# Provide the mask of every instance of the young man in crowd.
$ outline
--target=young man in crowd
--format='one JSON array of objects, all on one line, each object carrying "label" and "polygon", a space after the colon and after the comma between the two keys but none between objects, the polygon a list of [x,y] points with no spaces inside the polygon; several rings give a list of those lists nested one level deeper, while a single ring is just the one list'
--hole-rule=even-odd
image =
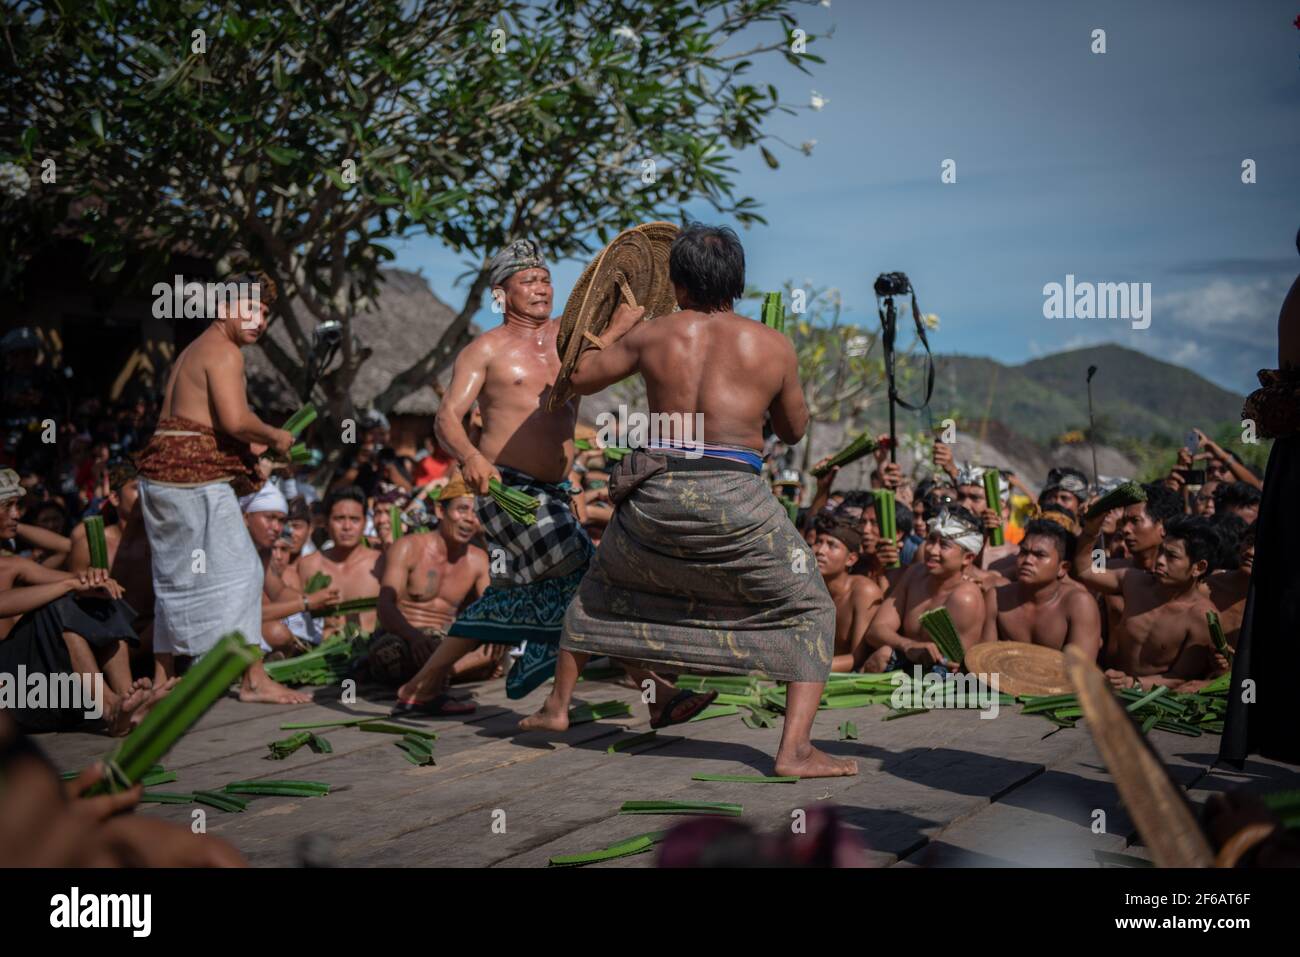
[{"label": "young man in crowd", "polygon": [[1087,477],[1077,469],[1069,467],[1056,467],[1049,470],[1046,482],[1039,498],[1039,505],[1044,508],[1050,505],[1060,505],[1078,515],[1082,513],[1088,489]]},{"label": "young man in crowd", "polygon": [[1028,523],[1018,551],[1014,581],[985,592],[986,616],[983,634],[983,641],[1005,640],[1025,642],[1062,650],[1068,645],[1077,645],[1094,660],[1102,648],[1100,613],[1096,602],[1089,593],[1069,576],[1076,545],[1075,539],[1065,528],[1053,521],[1038,519]]},{"label": "young man in crowd", "polygon": [[[985,543],[974,563],[976,571],[990,572],[999,561],[1004,560],[1013,567],[1017,553],[1017,546],[1009,542],[999,546],[992,544],[992,533],[1002,527],[1003,521],[1000,509],[992,509],[988,507],[984,484],[985,467],[973,466],[959,470],[956,488],[957,504],[977,517],[984,527]],[[1006,583],[1006,577],[998,573],[994,575],[978,576],[986,587]]]},{"label": "young man in crowd", "polygon": [[853,670],[859,649],[864,643],[867,630],[883,596],[880,589],[870,579],[850,571],[860,555],[862,542],[858,527],[845,516],[821,516],[816,521],[816,537],[812,553],[836,608],[834,655],[831,672],[849,672]]},{"label": "young man in crowd", "polygon": [[[304,585],[318,572],[328,576],[332,586],[340,591],[338,601],[378,597],[380,589],[379,563],[381,551],[366,547],[362,539],[366,520],[364,491],[353,485],[334,490],[325,501],[331,548],[300,558],[295,576]],[[374,610],[359,613],[358,622],[362,632],[373,632],[377,618]],[[342,628],[346,622],[341,616],[326,619],[326,637]]]},{"label": "young man in crowd", "polygon": [[[439,520],[434,532],[403,535],[386,553],[382,565],[378,615],[381,629],[372,640],[369,653],[371,676],[389,686],[399,686],[396,713],[460,714],[475,710],[474,703],[451,701],[444,693],[450,681],[494,677],[508,648],[501,644],[482,644],[465,638],[447,638],[446,631],[464,606],[481,596],[491,582],[487,552],[473,542],[479,532],[475,496],[458,474],[445,485],[436,506]],[[421,699],[419,704],[402,703]]]},{"label": "young man in crowd", "polygon": [[[110,492],[106,500],[115,514],[116,521],[106,524],[104,529],[110,577],[121,584],[126,599],[136,611],[134,630],[141,641],[131,649],[134,673],[152,675],[159,684],[166,678],[154,661],[152,650],[154,614],[154,597],[149,544],[139,507],[138,481],[133,467],[124,462],[109,467]],[[82,522],[74,528],[71,536],[72,548],[69,564],[70,571],[82,572],[90,568],[90,556],[85,526]]]},{"label": "young man in crowd", "polygon": [[1245,482],[1237,481],[1227,484],[1220,484],[1214,494],[1214,515],[1236,515],[1249,525],[1257,520],[1262,494],[1258,488]]},{"label": "young man in crowd", "polygon": [[[1123,610],[1108,646],[1106,675],[1114,686],[1151,688],[1164,684],[1176,689],[1182,684],[1213,677],[1217,668],[1205,612],[1215,610],[1203,587],[1218,558],[1221,543],[1210,522],[1199,518],[1176,516],[1159,520],[1159,539],[1150,571],[1141,566],[1097,569],[1088,550],[1079,548],[1073,560],[1074,576],[1093,592],[1123,597]],[[1081,541],[1092,541],[1099,532],[1102,516],[1096,516],[1085,522]],[[1149,522],[1150,517],[1127,514],[1144,506],[1134,505],[1125,510],[1128,529]]]},{"label": "young man in crowd", "polygon": [[276,543],[281,541],[288,505],[277,485],[267,482],[258,491],[240,500],[245,523],[264,569],[261,647],[277,658],[303,653],[320,640],[318,632],[314,642],[309,638],[310,614],[341,600],[338,585],[332,585],[305,596],[300,588],[287,583],[282,572],[273,567],[271,560]]},{"label": "young man in crowd", "polygon": [[931,666],[943,662],[941,652],[928,637],[920,623],[921,614],[939,607],[947,608],[965,648],[981,641],[985,615],[980,586],[969,576],[973,563],[983,544],[983,524],[976,516],[960,506],[943,509],[931,520],[927,539],[921,547],[921,561],[911,566],[886,595],[868,631],[867,640],[859,650],[863,671],[878,672],[906,668],[913,664]]},{"label": "young man in crowd", "polygon": [[1252,523],[1230,544],[1236,550],[1237,568],[1225,569],[1210,574],[1206,582],[1208,587],[1210,599],[1218,612],[1221,626],[1228,645],[1235,651],[1242,621],[1254,560],[1256,526]]}]

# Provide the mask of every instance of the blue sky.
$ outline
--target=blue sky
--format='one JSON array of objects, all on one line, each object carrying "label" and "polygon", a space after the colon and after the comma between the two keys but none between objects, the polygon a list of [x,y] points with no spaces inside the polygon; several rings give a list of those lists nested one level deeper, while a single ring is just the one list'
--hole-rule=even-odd
[{"label": "blue sky", "polygon": [[[1282,296],[1300,268],[1295,236],[1300,223],[1300,31],[1293,26],[1300,4],[1269,0],[1130,2],[914,0],[884,4],[837,0],[829,7],[798,8],[797,17],[812,32],[836,31],[810,48],[828,61],[807,77],[782,61],[759,59],[750,81],[775,83],[789,103],[808,103],[814,90],[828,101],[822,110],[775,117],[767,129],[792,143],[817,140],[811,157],[773,144],[782,166],[771,171],[753,149],[735,157],[737,194],[756,197],[771,225],[742,231],[750,284],[776,289],[786,280],[841,289],[849,317],[875,325],[874,276],[900,269],[913,278],[923,310],[939,314],[942,328],[931,337],[935,351],[985,355],[1011,363],[1082,345],[1113,341],[1189,367],[1226,388],[1249,393],[1257,369],[1276,365],[1275,329]],[[1083,282],[1150,282],[1153,304],[1151,328],[1136,331],[1124,320],[1044,319],[1042,287],[1069,274]],[[423,236],[399,245],[397,265],[422,272],[441,299],[459,305],[465,292],[452,284],[465,265],[435,241]],[[553,267],[558,313],[583,264],[569,261]],[[1241,162],[1248,157],[1257,163],[1257,183],[1241,183]],[[687,205],[685,214],[717,222],[708,204]],[[955,160],[957,183],[940,183],[943,160]],[[1105,29],[1106,53],[1092,53],[1092,30]],[[500,322],[485,308],[480,325]]]}]

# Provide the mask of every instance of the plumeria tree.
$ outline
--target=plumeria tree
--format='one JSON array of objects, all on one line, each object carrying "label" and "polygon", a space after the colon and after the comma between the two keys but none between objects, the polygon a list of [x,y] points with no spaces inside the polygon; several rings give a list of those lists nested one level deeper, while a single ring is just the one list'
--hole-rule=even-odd
[{"label": "plumeria tree", "polygon": [[[446,367],[465,341],[488,288],[486,261],[509,237],[532,236],[554,258],[589,255],[620,229],[654,218],[677,219],[683,203],[704,199],[722,216],[744,225],[763,221],[754,198],[735,195],[731,155],[757,146],[771,165],[780,162],[763,124],[776,112],[795,113],[775,87],[746,79],[760,58],[783,58],[802,71],[822,60],[807,50],[818,38],[812,0],[671,0],[529,3],[518,0],[356,0],[352,3],[129,0],[50,4],[20,1],[0,11],[9,111],[1,121],[0,158],[28,172],[31,189],[0,209],[24,244],[7,250],[19,261],[52,224],[75,220],[99,271],[119,274],[130,257],[145,257],[138,284],[149,289],[168,254],[181,247],[226,266],[263,268],[281,287],[277,319],[285,324],[291,349],[262,343],[277,370],[302,389],[316,323],[337,322],[343,329],[339,363],[318,384],[331,417],[351,414],[349,388],[368,353],[351,334],[352,319],[374,300],[392,240],[427,232],[462,257],[467,268],[454,322],[375,399],[382,412]],[[287,306],[299,302],[311,320],[304,324]]]}]

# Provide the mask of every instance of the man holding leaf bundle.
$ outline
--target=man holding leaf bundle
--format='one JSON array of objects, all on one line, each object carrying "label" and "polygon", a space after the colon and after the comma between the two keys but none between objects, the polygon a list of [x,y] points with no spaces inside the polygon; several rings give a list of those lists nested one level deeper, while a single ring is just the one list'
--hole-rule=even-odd
[{"label": "man holding leaf bundle", "polygon": [[[553,675],[563,615],[591,559],[593,546],[570,505],[571,491],[567,479],[573,458],[578,398],[548,412],[547,403],[561,366],[556,346],[560,322],[551,318],[553,294],[549,272],[535,242],[521,238],[510,243],[491,260],[490,275],[495,297],[504,306],[504,323],[474,340],[458,356],[435,423],[439,444],[456,456],[469,489],[478,495],[478,515],[489,542],[490,587],[451,624],[446,642],[399,694],[398,713],[457,713],[465,708],[442,695],[432,670],[449,667],[463,640],[526,646],[507,677],[507,694],[512,700],[525,696]],[[693,694],[670,707],[674,722],[687,720],[712,698]],[[535,514],[519,515],[502,494],[536,500]],[[476,404],[483,418],[476,445],[464,427]],[[657,688],[672,689],[655,676],[637,672],[635,680],[649,679]]]},{"label": "man holding leaf bundle", "polygon": [[[265,327],[269,304],[274,301],[275,287],[263,274],[230,276],[228,287],[257,293],[242,296],[233,304],[221,302],[209,327],[174,359],[165,390],[157,429],[139,457],[139,502],[151,553],[155,601],[154,654],[164,674],[172,676],[214,647],[224,634],[237,630],[248,636],[261,634],[262,565],[244,524],[237,497],[257,491],[266,479],[257,456],[268,450],[286,456],[293,442],[291,433],[263,422],[248,406],[242,348],[256,343]],[[259,661],[245,672],[240,692],[240,700],[287,704],[308,702],[310,697],[272,682]]]},{"label": "man holding leaf bundle", "polygon": [[669,271],[680,310],[642,324],[643,308],[620,305],[603,336],[604,345],[581,356],[569,384],[580,394],[591,394],[639,372],[645,380],[651,415],[666,414],[669,422],[705,421],[707,444],[677,434],[628,454],[611,470],[610,497],[616,508],[597,553],[567,613],[555,686],[541,710],[520,724],[522,728],[555,731],[567,729],[569,703],[582,666],[591,655],[604,654],[679,668],[694,667],[736,674],[760,674],[789,682],[787,713],[775,765],[777,774],[819,777],[855,774],[856,762],[833,758],[813,747],[809,732],[834,655],[835,607],[806,544],[761,475],[765,413],[780,440],[792,444],[802,438],[808,422],[794,348],[784,333],[733,312],[732,305],[744,292],[744,251],[732,230],[694,225],[677,234],[669,255]]}]

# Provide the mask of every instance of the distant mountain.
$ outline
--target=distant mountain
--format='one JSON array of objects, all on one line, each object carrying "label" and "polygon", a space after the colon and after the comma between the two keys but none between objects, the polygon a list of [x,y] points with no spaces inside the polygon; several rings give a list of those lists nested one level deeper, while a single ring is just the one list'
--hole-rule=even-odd
[{"label": "distant mountain", "polygon": [[1238,421],[1244,397],[1220,388],[1190,370],[1117,345],[1104,345],[1055,354],[1010,367],[984,357],[936,356],[936,384],[932,407],[936,413],[955,412],[968,430],[986,418],[1044,445],[1052,446],[1061,434],[1088,428],[1086,373],[1090,364],[1099,367],[1092,386],[1099,441],[1112,442],[1125,438],[1145,441],[1157,435],[1176,442],[1192,427],[1208,429],[1228,421]]}]

